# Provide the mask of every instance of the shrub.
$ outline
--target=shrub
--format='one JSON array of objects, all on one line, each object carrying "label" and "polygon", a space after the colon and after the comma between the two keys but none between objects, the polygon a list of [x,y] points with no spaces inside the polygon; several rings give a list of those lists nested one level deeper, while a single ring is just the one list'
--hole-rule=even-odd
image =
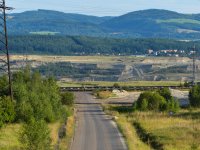
[{"label": "shrub", "polygon": [[66,105],[70,106],[74,105],[74,101],[75,97],[73,93],[71,92],[64,92],[66,93],[62,93],[61,96],[61,100],[63,105]]},{"label": "shrub", "polygon": [[167,102],[167,106],[166,110],[172,112],[177,112],[180,108],[178,101],[179,100],[176,100],[173,98]]},{"label": "shrub", "polygon": [[[140,97],[139,97],[137,102],[134,104],[134,108],[135,106],[137,110],[144,111],[148,110],[159,111],[171,111],[175,112],[179,110],[179,105],[178,101],[177,101],[173,99],[175,98],[171,97],[171,93],[167,90],[164,90],[160,92],[166,97],[161,96],[158,92],[147,92],[141,93]],[[169,98],[169,100],[165,99],[166,98],[164,97]]]},{"label": "shrub", "polygon": [[166,101],[167,102],[163,105],[162,110],[166,110],[172,112],[177,112],[180,108],[178,101],[179,100],[175,100],[172,96],[170,91],[169,88],[164,88],[158,91],[160,94],[160,95],[164,97]]},{"label": "shrub", "polygon": [[14,121],[15,119],[15,114],[14,105],[10,98],[8,97],[1,97],[0,100],[0,111],[1,119],[0,119],[2,123],[9,123]]},{"label": "shrub", "polygon": [[113,86],[115,88],[119,88],[121,86],[117,83],[114,83]]},{"label": "shrub", "polygon": [[8,80],[6,76],[2,76],[1,78],[0,76],[0,96],[8,96],[8,90],[9,92],[8,87],[9,83],[8,85]]},{"label": "shrub", "polygon": [[0,105],[0,129],[3,125],[3,118],[2,113],[3,111]]},{"label": "shrub", "polygon": [[173,99],[172,98],[172,96],[170,91],[169,88],[164,88],[158,91],[161,96],[162,96],[167,100]]},{"label": "shrub", "polygon": [[191,89],[189,93],[189,97],[190,105],[193,107],[200,107],[200,85],[197,85],[195,86]]},{"label": "shrub", "polygon": [[26,150],[49,150],[50,148],[51,141],[50,136],[50,132],[48,127],[44,120],[38,121],[37,121],[33,119],[31,121],[23,126],[22,131],[20,134],[20,139],[19,139],[23,146]]},{"label": "shrub", "polygon": [[147,97],[148,103],[148,110],[156,110],[154,111],[158,110],[163,111],[162,107],[163,107],[164,104],[165,106],[166,100],[165,101],[164,97],[162,97],[159,93],[155,92],[153,92],[151,96],[150,95],[149,100]]},{"label": "shrub", "polygon": [[145,92],[143,93],[142,93],[138,99],[137,104],[137,109],[142,110],[142,111],[145,110],[159,110],[163,108],[161,107],[165,104],[165,100],[159,93],[155,92]]},{"label": "shrub", "polygon": [[146,99],[148,103],[147,97],[148,99],[152,94],[152,92],[144,92],[142,93],[141,93],[136,103],[138,109],[141,109],[142,107],[143,100]]},{"label": "shrub", "polygon": [[108,91],[101,91],[97,92],[97,98],[102,99],[106,99],[112,96],[112,92]]},{"label": "shrub", "polygon": [[141,110],[144,111],[148,110],[148,102],[146,98],[145,97],[142,101],[141,106]]}]

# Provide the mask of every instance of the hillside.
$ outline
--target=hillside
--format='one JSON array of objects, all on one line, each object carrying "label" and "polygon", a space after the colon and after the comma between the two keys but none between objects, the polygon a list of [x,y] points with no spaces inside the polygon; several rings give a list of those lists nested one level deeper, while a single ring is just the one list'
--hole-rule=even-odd
[{"label": "hillside", "polygon": [[[128,39],[110,38],[91,37],[83,36],[68,36],[46,35],[22,35],[20,36],[9,36],[9,48],[11,53],[34,54],[40,54],[63,55],[119,55],[141,55],[145,54],[148,49],[153,49],[156,53],[156,51],[170,49],[185,50],[186,53],[180,53],[180,56],[186,56],[195,43],[197,50],[200,46],[200,42],[188,42],[175,40],[161,39],[136,39],[126,38]],[[0,49],[3,49],[2,45],[0,45]]]},{"label": "hillside", "polygon": [[125,36],[129,36],[134,35],[138,37],[163,37],[167,38],[170,36],[174,38],[186,38],[199,37],[200,33],[200,15],[196,14],[197,15],[187,15],[165,10],[161,10],[151,9],[152,10],[147,10],[132,12],[109,20],[102,23],[103,26],[108,28],[108,31],[116,32]]},{"label": "hillside", "polygon": [[9,33],[17,35],[24,34],[50,34],[73,35],[100,36],[103,37],[116,37],[125,38],[129,37],[150,38],[168,38],[191,39],[200,39],[200,14],[182,14],[175,12],[165,10],[151,9],[149,10],[145,10],[132,12],[121,16],[113,17],[100,17],[66,13],[48,10],[27,11],[22,13],[12,14],[9,15],[8,23]]},{"label": "hillside", "polygon": [[89,16],[77,14],[69,14],[61,12],[46,10],[38,10],[36,11],[29,11],[21,13],[9,15],[8,20],[8,27],[11,35],[12,34],[28,34],[33,33],[37,34],[44,33],[53,33],[69,35],[94,35],[103,34],[103,33],[102,29],[98,27],[98,23],[99,24],[111,18],[112,17],[101,17]]}]

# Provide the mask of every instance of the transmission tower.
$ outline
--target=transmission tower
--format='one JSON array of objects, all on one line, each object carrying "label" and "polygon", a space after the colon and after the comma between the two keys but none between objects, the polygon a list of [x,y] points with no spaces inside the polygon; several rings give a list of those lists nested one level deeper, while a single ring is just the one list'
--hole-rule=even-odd
[{"label": "transmission tower", "polygon": [[11,10],[14,8],[8,7],[6,6],[5,1],[6,0],[0,0],[0,67],[2,71],[2,73],[6,73],[8,74],[9,84],[9,94],[11,98],[12,101],[13,99],[13,94],[12,87],[11,74],[10,63],[10,59],[8,47],[8,42],[7,25],[7,19],[6,12],[7,10]]},{"label": "transmission tower", "polygon": [[196,75],[196,48],[194,44],[193,51],[193,82],[192,80],[193,84],[194,85],[195,85]]}]

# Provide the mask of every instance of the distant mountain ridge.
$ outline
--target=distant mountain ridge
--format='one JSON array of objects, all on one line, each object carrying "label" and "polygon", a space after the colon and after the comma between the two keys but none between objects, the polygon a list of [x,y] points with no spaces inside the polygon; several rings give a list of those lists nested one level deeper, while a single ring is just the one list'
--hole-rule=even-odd
[{"label": "distant mountain ridge", "polygon": [[183,14],[171,11],[166,10],[152,9],[144,10],[132,12],[121,16],[115,17],[100,17],[77,14],[64,13],[56,11],[46,10],[29,11],[21,13],[10,14],[8,17],[8,25],[9,33],[17,35],[26,34],[49,34],[72,35],[99,36],[102,37],[111,37],[128,38],[132,37],[143,38],[166,38],[189,39],[200,39],[200,14]]}]

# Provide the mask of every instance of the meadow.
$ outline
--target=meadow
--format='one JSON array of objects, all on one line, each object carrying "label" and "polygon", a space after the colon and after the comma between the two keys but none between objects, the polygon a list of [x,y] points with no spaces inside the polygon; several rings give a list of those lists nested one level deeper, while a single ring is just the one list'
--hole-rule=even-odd
[{"label": "meadow", "polygon": [[[9,124],[0,129],[0,150],[18,150],[22,149],[22,146],[19,140],[19,136],[21,131],[22,125],[21,123],[17,123],[13,124]],[[60,140],[60,150],[65,150],[65,149],[70,147],[71,141],[72,138],[74,133],[75,123],[74,116],[72,116],[68,118],[67,127],[66,125],[66,130],[67,136]],[[50,130],[51,144],[53,150],[58,141],[58,133],[60,128],[62,124],[62,121],[58,121],[53,123],[48,124],[48,126]]]},{"label": "meadow", "polygon": [[87,86],[85,87],[90,86],[112,86],[116,83],[120,86],[179,86],[181,82],[179,81],[138,81],[122,82],[111,82],[97,81],[81,82],[69,82],[59,81],[57,82],[60,87],[78,87]]},{"label": "meadow", "polygon": [[188,110],[184,109],[181,110],[177,113],[173,115],[169,115],[168,113],[148,112],[133,112],[131,108],[126,107],[122,106],[104,106],[105,111],[109,114],[116,116],[115,119],[126,140],[128,146],[130,150],[139,149],[146,149],[181,150],[179,149],[186,150],[199,150],[200,148],[200,109],[192,109]]}]

